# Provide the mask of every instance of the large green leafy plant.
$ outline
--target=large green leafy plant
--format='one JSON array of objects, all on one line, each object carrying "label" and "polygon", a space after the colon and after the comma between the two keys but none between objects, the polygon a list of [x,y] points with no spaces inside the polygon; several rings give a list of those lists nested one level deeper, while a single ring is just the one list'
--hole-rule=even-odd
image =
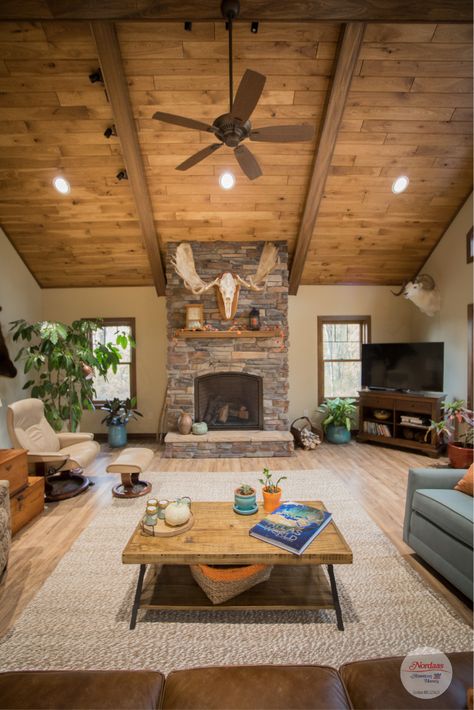
[{"label": "large green leafy plant", "polygon": [[473,448],[474,444],[474,420],[472,410],[465,408],[465,400],[455,400],[451,402],[445,400],[442,405],[443,418],[437,422],[432,420],[425,436],[425,441],[428,437],[430,432],[434,431],[439,438],[445,442],[451,439],[458,446]]},{"label": "large green leafy plant", "polygon": [[106,377],[109,370],[116,372],[121,358],[121,350],[135,345],[131,338],[121,331],[117,333],[115,342],[93,344],[93,334],[101,328],[101,320],[77,320],[69,325],[57,322],[41,321],[29,324],[24,320],[18,320],[11,323],[10,329],[13,334],[13,340],[26,343],[17,353],[15,361],[24,361],[24,373],[30,373],[31,378],[24,384],[23,389],[31,389],[31,396],[43,400],[45,409],[45,416],[53,428],[58,432],[67,423],[71,432],[76,431],[84,410],[94,410],[93,400],[95,395],[94,376]]},{"label": "large green leafy plant", "polygon": [[325,414],[322,425],[325,430],[329,425],[346,427],[349,432],[351,428],[351,421],[355,415],[356,411],[355,400],[351,398],[335,398],[333,399],[327,399],[324,403],[320,405],[319,410]]}]

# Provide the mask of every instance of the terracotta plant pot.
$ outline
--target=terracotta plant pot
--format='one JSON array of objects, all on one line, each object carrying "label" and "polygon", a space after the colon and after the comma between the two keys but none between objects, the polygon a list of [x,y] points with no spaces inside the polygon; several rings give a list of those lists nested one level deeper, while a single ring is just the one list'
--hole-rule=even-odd
[{"label": "terracotta plant pot", "polygon": [[471,447],[467,447],[463,446],[458,443],[450,443],[449,441],[447,448],[448,457],[453,468],[458,469],[468,469],[473,462],[474,454],[474,449]]},{"label": "terracotta plant pot", "polygon": [[264,510],[269,513],[273,512],[277,508],[279,507],[282,493],[281,488],[278,488],[278,492],[274,493],[267,492],[265,489],[262,489],[264,505]]}]

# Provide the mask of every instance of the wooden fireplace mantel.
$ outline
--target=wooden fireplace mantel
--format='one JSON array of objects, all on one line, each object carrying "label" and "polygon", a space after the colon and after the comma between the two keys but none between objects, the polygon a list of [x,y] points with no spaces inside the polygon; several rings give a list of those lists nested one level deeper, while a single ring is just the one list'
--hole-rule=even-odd
[{"label": "wooden fireplace mantel", "polygon": [[264,338],[283,337],[282,332],[278,329],[253,331],[249,330],[229,331],[206,331],[184,330],[184,329],[176,332],[176,337],[183,338],[197,338],[212,339],[235,338]]}]

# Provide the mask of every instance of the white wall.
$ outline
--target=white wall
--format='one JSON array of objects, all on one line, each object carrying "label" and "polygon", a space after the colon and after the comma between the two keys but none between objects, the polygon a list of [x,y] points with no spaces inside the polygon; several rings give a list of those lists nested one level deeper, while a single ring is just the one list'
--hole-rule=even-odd
[{"label": "white wall", "polygon": [[297,417],[302,416],[305,409],[313,416],[318,402],[317,316],[347,315],[371,315],[371,342],[401,342],[410,340],[410,305],[403,299],[397,298],[392,295],[389,287],[377,286],[301,286],[296,297],[289,297],[289,378],[290,422]]},{"label": "white wall", "polygon": [[473,302],[473,264],[466,261],[466,234],[473,224],[473,197],[472,193],[445,233],[421,272],[430,274],[434,279],[441,292],[442,304],[440,313],[431,318],[424,315],[412,305],[411,320],[412,340],[429,341],[443,341],[445,346],[444,391],[449,398],[467,399],[467,305]]},{"label": "white wall", "polygon": [[[129,423],[128,431],[132,433],[156,433],[166,388],[166,322],[165,299],[157,297],[155,289],[151,287],[93,288],[47,289],[43,290],[43,315],[44,319],[70,323],[74,320],[86,317],[135,317],[136,325],[137,407],[144,417]],[[100,410],[92,413],[85,412],[80,425],[83,431],[106,432],[106,426],[99,423],[104,414]]]},{"label": "white wall", "polygon": [[[0,305],[2,309],[0,313],[0,322],[5,340],[12,360],[20,346],[12,343],[8,330],[11,321],[23,318],[29,321],[35,321],[42,318],[42,291],[0,228]],[[17,377],[11,379],[0,376],[0,398],[2,406],[0,410],[0,448],[7,448],[11,446],[6,427],[7,404],[29,396],[22,388],[26,378],[19,364]]]}]

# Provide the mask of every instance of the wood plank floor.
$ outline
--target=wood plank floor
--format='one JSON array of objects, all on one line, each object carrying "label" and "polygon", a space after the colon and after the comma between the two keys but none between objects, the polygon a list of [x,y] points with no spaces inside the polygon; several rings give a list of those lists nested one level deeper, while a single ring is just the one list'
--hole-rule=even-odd
[{"label": "wood plank floor", "polygon": [[[431,586],[441,593],[454,610],[468,623],[472,623],[472,607],[469,602],[414,556],[402,540],[402,532],[408,467],[436,466],[442,459],[436,462],[426,457],[383,447],[356,443],[340,446],[325,443],[312,453],[298,450],[293,458],[251,459],[213,459],[189,460],[163,459],[163,447],[149,441],[135,440],[130,445],[145,445],[156,450],[155,458],[150,467],[155,471],[255,471],[267,466],[274,470],[328,468],[335,472],[348,487],[355,498],[392,541],[400,552]],[[87,472],[96,484],[81,496],[58,503],[48,503],[43,515],[17,534],[13,540],[8,569],[0,585],[0,637],[8,631],[82,531],[109,501],[112,487],[116,482],[116,476],[105,473],[106,465],[120,453],[103,444],[100,455]]]}]

